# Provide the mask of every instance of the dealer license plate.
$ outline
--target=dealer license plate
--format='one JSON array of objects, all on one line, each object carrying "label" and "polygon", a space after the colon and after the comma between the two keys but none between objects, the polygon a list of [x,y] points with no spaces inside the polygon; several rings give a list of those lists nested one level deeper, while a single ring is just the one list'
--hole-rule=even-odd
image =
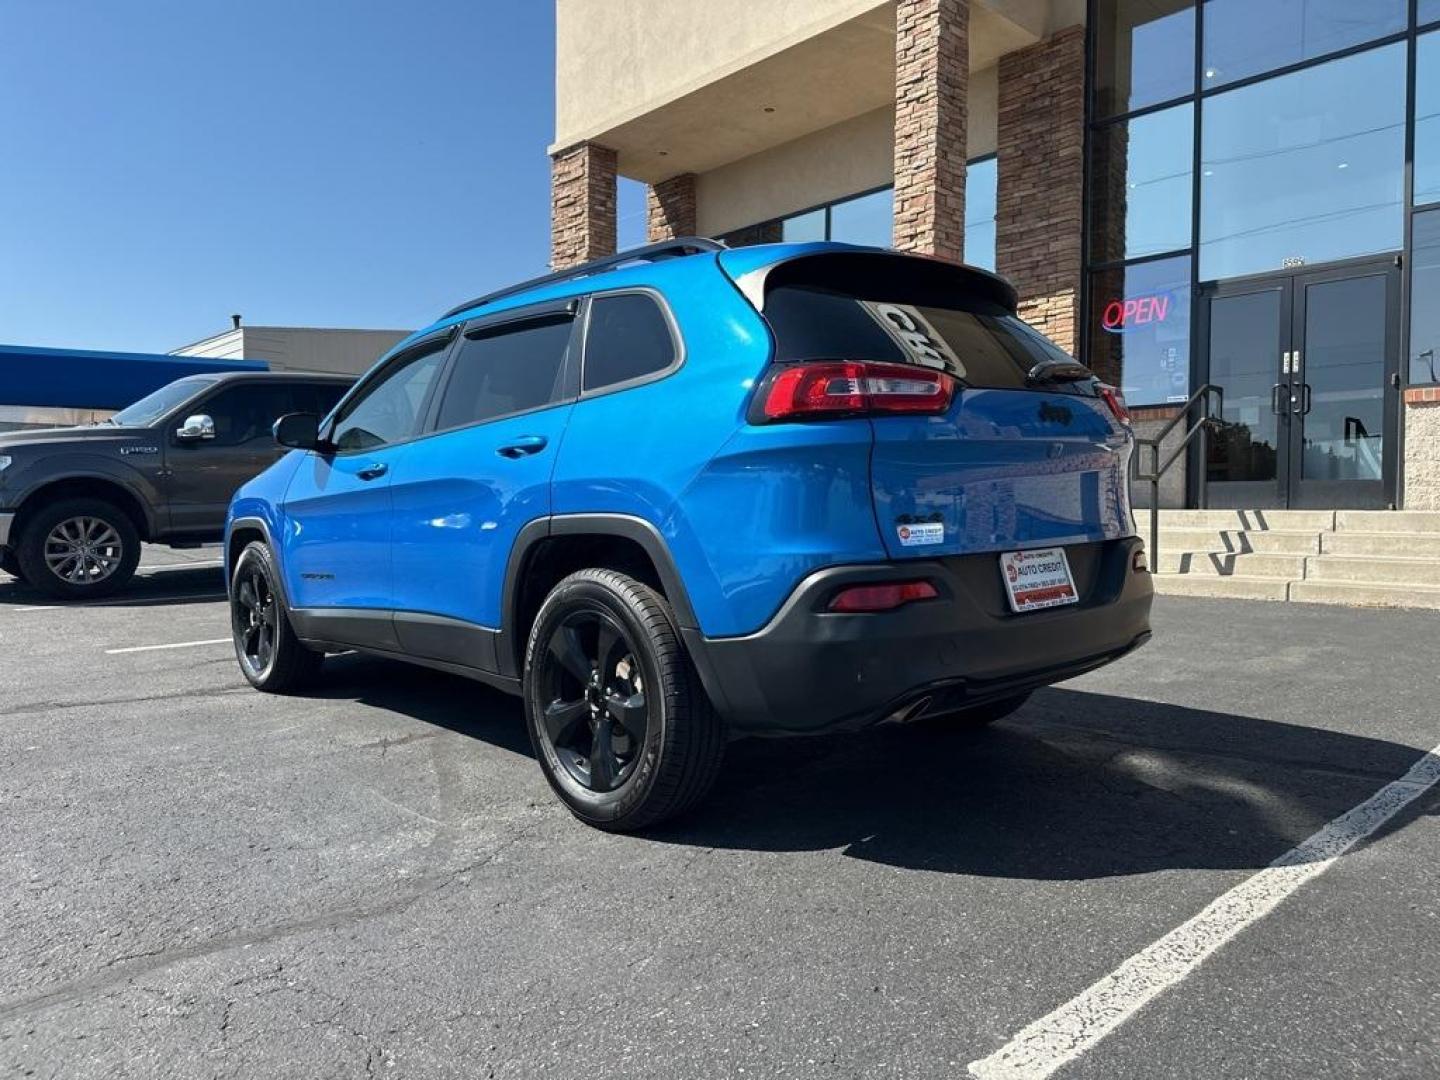
[{"label": "dealer license plate", "polygon": [[1076,603],[1078,599],[1064,549],[1059,547],[1002,553],[1000,557],[1000,566],[1011,608],[1015,612],[1020,613]]}]

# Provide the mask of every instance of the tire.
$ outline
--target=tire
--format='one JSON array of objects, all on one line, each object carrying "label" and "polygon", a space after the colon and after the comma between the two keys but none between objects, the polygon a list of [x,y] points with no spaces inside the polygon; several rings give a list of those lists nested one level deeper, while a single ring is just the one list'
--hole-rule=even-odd
[{"label": "tire", "polygon": [[916,726],[935,732],[947,732],[970,731],[985,727],[1011,715],[1025,704],[1032,695],[1028,692],[964,709],[919,717]]},{"label": "tire", "polygon": [[709,792],[720,770],[726,743],[725,724],[706,696],[680,639],[670,605],[656,591],[621,572],[588,568],[565,577],[547,596],[535,618],[527,644],[523,680],[526,721],[535,754],[548,783],[573,814],[585,823],[609,831],[632,831],[651,826],[689,810]]},{"label": "tire", "polygon": [[270,551],[264,543],[256,541],[247,545],[236,562],[229,589],[232,637],[241,672],[250,684],[262,692],[285,693],[301,688],[314,678],[323,662],[323,655],[308,648],[296,636],[277,585],[278,577]]},{"label": "tire", "polygon": [[74,498],[51,503],[28,515],[15,550],[22,578],[35,589],[55,598],[72,600],[95,599],[113,594],[132,579],[140,557],[140,537],[130,517],[115,504],[99,498]]},{"label": "tire", "polygon": [[7,549],[0,553],[0,570],[12,576],[24,584],[28,584],[18,560],[17,554],[13,550]]}]

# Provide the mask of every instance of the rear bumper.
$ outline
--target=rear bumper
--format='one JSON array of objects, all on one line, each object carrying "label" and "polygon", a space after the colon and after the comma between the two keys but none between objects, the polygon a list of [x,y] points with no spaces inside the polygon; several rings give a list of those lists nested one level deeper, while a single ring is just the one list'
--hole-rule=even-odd
[{"label": "rear bumper", "polygon": [[[897,713],[946,710],[1017,694],[1077,675],[1119,658],[1148,639],[1153,586],[1149,574],[1131,569],[1138,538],[1066,547],[1080,600],[1075,605],[1018,615],[1008,609],[996,554],[832,568],[807,576],[764,629],[741,638],[707,639],[692,629],[684,633],[708,693],[736,732],[798,734],[864,727]],[[916,578],[930,579],[941,596],[884,613],[839,615],[824,610],[832,595],[845,584]]]},{"label": "rear bumper", "polygon": [[5,548],[10,546],[12,533],[15,517],[15,513],[0,513],[0,548]]}]

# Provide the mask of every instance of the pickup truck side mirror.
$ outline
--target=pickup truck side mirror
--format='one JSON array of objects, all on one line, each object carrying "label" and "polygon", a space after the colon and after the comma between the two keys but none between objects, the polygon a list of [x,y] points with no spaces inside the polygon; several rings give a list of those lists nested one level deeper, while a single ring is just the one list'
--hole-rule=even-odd
[{"label": "pickup truck side mirror", "polygon": [[318,448],[320,444],[319,431],[319,417],[306,413],[292,413],[280,417],[275,423],[272,430],[276,443],[285,447],[309,450]]},{"label": "pickup truck side mirror", "polygon": [[215,425],[212,417],[206,414],[196,414],[187,417],[182,425],[175,433],[177,439],[183,441],[190,441],[209,440],[215,438]]}]

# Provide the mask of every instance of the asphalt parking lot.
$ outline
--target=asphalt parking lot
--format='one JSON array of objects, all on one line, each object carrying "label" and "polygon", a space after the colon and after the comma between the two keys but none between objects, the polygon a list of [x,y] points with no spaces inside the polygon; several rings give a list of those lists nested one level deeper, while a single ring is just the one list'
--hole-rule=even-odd
[{"label": "asphalt parking lot", "polygon": [[[1154,643],[1114,666],[1046,691],[994,730],[965,737],[886,727],[859,736],[734,744],[717,791],[700,813],[650,836],[617,838],[580,826],[552,799],[530,755],[516,702],[463,680],[350,655],[329,660],[323,682],[304,697],[263,697],[245,686],[233,662],[214,551],[148,554],[142,578],[122,598],[85,607],[52,605],[0,574],[0,1075],[51,1077],[965,1077],[975,1061],[980,1075],[1092,1077],[1440,1076],[1440,787],[1406,780],[1404,805],[1363,841],[1286,894],[1264,901],[1199,964],[1174,933],[1219,897],[1240,897],[1265,867],[1408,772],[1440,739],[1440,619],[1433,614],[1175,599],[1157,601]],[[1126,1002],[1085,996],[1136,958],[1156,957],[1181,975]],[[1038,1019],[1074,1010],[1041,1058],[997,1060]],[[1106,1035],[1072,1055],[1098,1023]]]}]

